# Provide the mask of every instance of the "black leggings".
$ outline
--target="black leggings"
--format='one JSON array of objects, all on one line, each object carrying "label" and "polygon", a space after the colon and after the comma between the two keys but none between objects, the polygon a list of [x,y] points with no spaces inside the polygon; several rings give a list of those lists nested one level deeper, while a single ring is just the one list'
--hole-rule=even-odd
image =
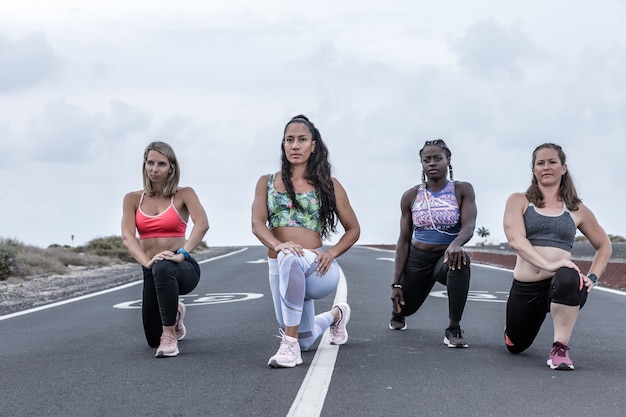
[{"label": "black leggings", "polygon": [[158,348],[163,326],[171,326],[175,324],[178,306],[178,298],[180,294],[189,294],[197,285],[200,278],[200,269],[196,259],[190,258],[179,263],[166,260],[157,261],[151,269],[143,268],[143,287],[142,316],[145,335],[149,346]]},{"label": "black leggings", "polygon": [[576,270],[569,268],[559,268],[553,277],[537,282],[522,282],[517,280],[513,281],[507,303],[506,314],[505,343],[511,353],[518,354],[530,347],[537,335],[550,309],[551,303],[583,307],[587,298],[587,288],[582,284],[582,280]]},{"label": "black leggings", "polygon": [[401,316],[407,316],[412,315],[420,308],[436,282],[446,285],[447,290],[449,309],[449,319],[455,321],[461,321],[469,290],[470,276],[470,260],[468,255],[464,253],[467,263],[459,269],[453,270],[449,269],[448,264],[444,262],[444,251],[431,252],[418,249],[411,245],[409,255],[402,280],[403,294],[405,304],[402,308]]}]

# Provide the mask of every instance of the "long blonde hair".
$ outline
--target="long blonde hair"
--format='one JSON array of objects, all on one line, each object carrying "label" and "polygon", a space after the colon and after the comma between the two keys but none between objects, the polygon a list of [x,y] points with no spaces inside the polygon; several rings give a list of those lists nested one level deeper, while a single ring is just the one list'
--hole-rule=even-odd
[{"label": "long blonde hair", "polygon": [[177,190],[180,177],[180,171],[175,153],[172,147],[167,143],[159,141],[156,141],[149,144],[145,149],[144,154],[142,167],[143,183],[145,193],[152,197],[156,192],[152,182],[149,177],[145,166],[147,161],[148,153],[152,150],[156,151],[167,157],[170,164],[171,171],[169,173],[162,191],[164,196],[168,197],[174,194]]}]

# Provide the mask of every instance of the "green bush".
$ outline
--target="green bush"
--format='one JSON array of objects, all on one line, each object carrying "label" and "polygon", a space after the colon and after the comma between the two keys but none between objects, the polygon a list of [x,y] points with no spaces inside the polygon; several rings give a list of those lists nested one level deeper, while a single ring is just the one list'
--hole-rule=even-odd
[{"label": "green bush", "polygon": [[15,268],[16,260],[16,256],[14,251],[3,242],[5,241],[0,241],[0,280],[5,280],[11,276]]},{"label": "green bush", "polygon": [[121,236],[109,236],[107,237],[100,237],[89,241],[84,248],[85,252],[101,256],[119,259],[125,262],[134,262],[134,260],[124,245]]}]

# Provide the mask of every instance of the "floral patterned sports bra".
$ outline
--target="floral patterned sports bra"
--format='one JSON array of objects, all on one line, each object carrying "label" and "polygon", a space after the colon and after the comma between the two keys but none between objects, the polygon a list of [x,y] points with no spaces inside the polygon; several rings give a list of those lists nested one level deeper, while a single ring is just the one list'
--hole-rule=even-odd
[{"label": "floral patterned sports bra", "polygon": [[322,233],[322,226],[319,212],[320,204],[315,190],[304,193],[296,192],[296,198],[298,202],[302,207],[304,211],[297,210],[287,192],[279,192],[274,187],[274,175],[270,174],[268,178],[267,195],[268,219],[268,225],[270,230],[279,227],[300,227],[312,230],[320,234]]}]

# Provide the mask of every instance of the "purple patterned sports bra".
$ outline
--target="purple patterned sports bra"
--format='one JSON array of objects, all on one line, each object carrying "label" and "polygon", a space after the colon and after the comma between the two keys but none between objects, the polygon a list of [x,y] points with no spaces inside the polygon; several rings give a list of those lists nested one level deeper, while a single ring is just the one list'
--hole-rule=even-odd
[{"label": "purple patterned sports bra", "polygon": [[449,244],[458,234],[461,228],[460,219],[460,211],[455,192],[455,182],[448,180],[446,184],[440,191],[434,192],[427,189],[422,185],[420,186],[412,207],[413,231],[413,240],[423,243],[436,245],[443,244]]}]

